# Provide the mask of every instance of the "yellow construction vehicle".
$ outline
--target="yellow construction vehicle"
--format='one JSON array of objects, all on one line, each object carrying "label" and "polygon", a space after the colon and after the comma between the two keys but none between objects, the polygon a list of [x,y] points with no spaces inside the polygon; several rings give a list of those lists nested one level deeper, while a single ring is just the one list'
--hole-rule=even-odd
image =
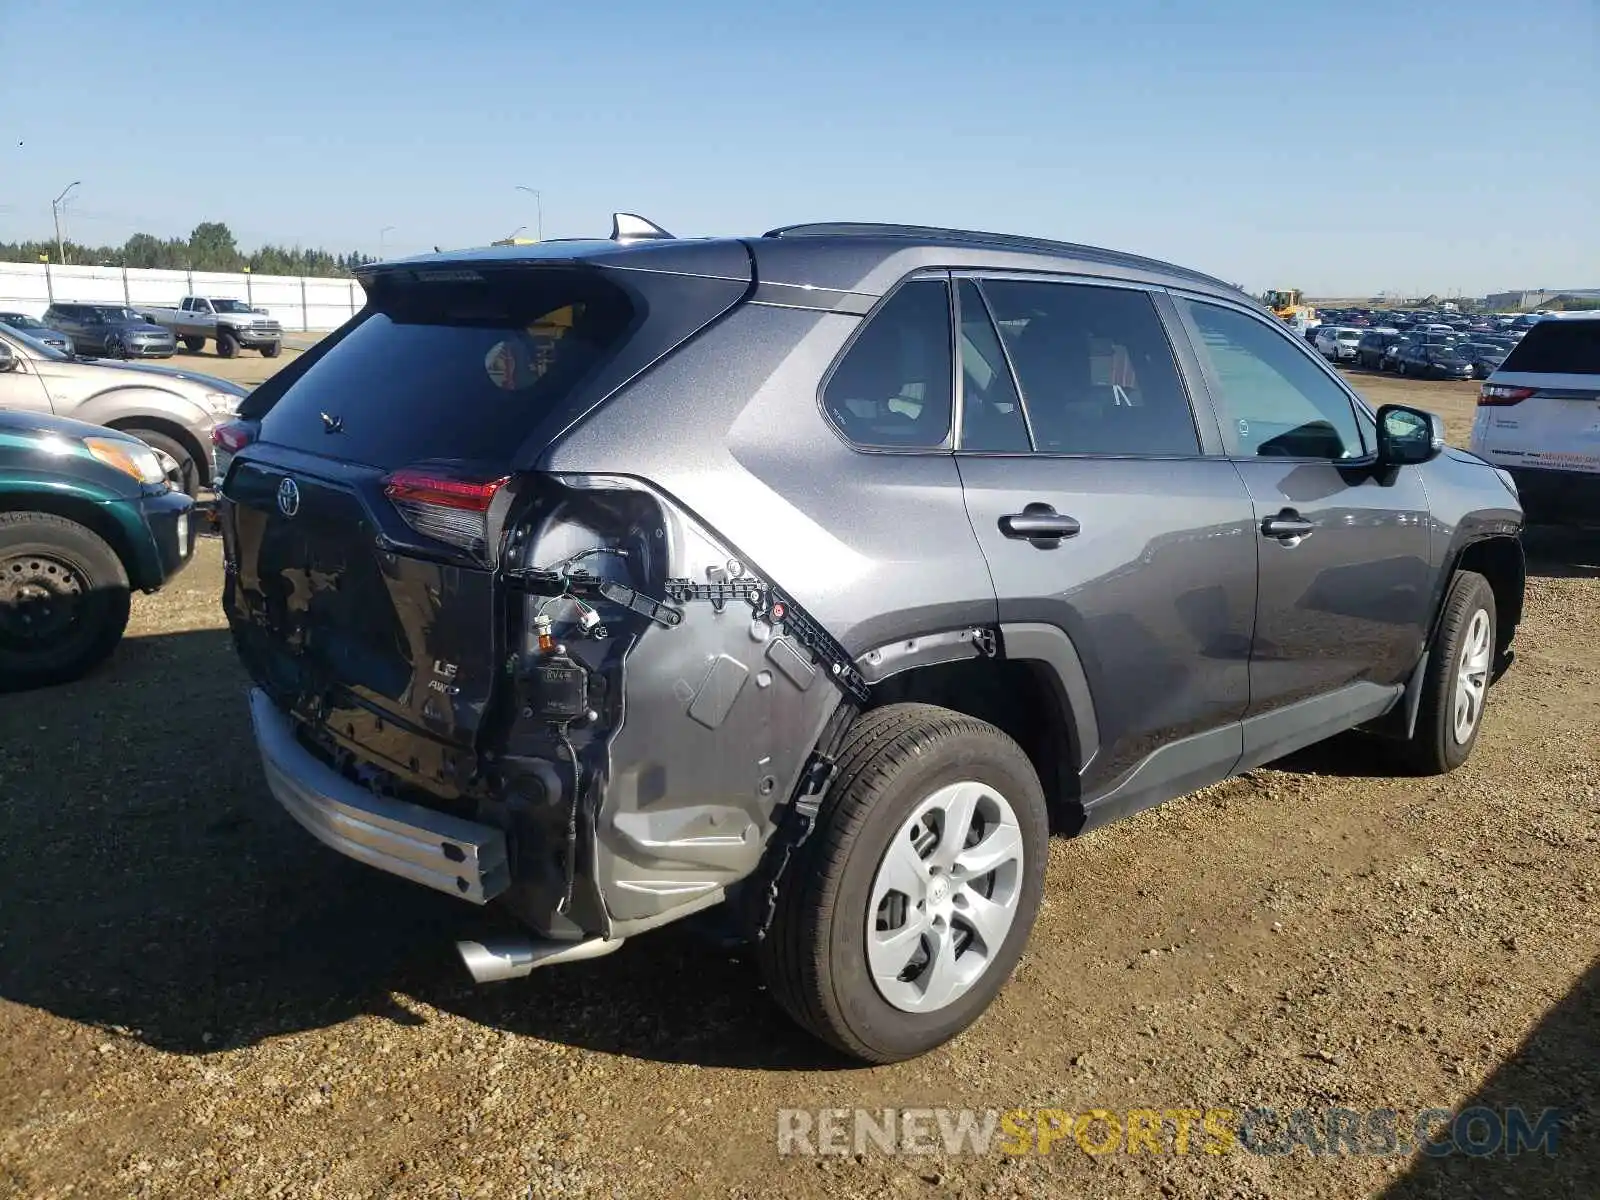
[{"label": "yellow construction vehicle", "polygon": [[1275,289],[1264,292],[1263,301],[1278,318],[1293,325],[1303,325],[1315,321],[1315,309],[1303,303],[1303,293],[1298,289]]}]

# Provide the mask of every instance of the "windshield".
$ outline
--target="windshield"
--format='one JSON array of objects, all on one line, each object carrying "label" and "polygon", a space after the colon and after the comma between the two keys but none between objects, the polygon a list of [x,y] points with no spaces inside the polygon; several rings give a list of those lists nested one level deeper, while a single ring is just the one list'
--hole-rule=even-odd
[{"label": "windshield", "polygon": [[95,311],[104,320],[110,322],[144,322],[142,317],[128,309],[117,307],[98,306]]},{"label": "windshield", "polygon": [[13,314],[0,314],[0,324],[4,324],[18,330],[37,330],[47,328],[42,322],[28,315],[12,313]]},{"label": "windshield", "polygon": [[55,361],[68,361],[72,356],[42,342],[14,327],[9,327],[7,340],[26,349],[33,357]]},{"label": "windshield", "polygon": [[232,299],[215,299],[211,301],[215,312],[235,314],[241,313],[248,314],[253,311],[250,305],[243,301]]},{"label": "windshield", "polygon": [[1337,333],[1337,340],[1341,342],[1350,343],[1359,342],[1361,335],[1358,330],[1344,330]]}]

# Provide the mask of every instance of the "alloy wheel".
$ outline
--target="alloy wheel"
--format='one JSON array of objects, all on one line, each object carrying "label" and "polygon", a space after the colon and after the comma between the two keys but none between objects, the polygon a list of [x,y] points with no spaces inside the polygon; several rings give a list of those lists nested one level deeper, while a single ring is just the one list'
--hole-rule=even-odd
[{"label": "alloy wheel", "polygon": [[889,842],[874,876],[866,918],[867,961],[876,989],[891,1006],[906,1012],[932,1012],[945,1008],[968,991],[997,958],[1014,923],[1022,893],[1024,845],[1012,804],[991,786],[973,781],[961,781],[940,788],[920,802]]},{"label": "alloy wheel", "polygon": [[1493,638],[1489,614],[1481,608],[1474,612],[1463,638],[1453,699],[1453,733],[1457,743],[1464,745],[1469,741],[1481,717],[1487,689],[1492,654]]}]

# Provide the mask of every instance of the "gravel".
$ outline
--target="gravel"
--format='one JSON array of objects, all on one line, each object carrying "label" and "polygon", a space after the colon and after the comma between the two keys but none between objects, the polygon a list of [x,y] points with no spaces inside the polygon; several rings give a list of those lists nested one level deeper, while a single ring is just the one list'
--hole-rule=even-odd
[{"label": "gravel", "polygon": [[[613,957],[482,990],[469,986],[450,943],[498,927],[499,917],[403,884],[321,849],[277,812],[259,779],[237,667],[217,609],[221,561],[214,539],[166,593],[137,600],[128,639],[107,669],[76,685],[0,700],[0,1195],[318,1197],[712,1196],[717,1197],[1130,1196],[1597,1196],[1600,1184],[1600,543],[1543,532],[1528,539],[1533,568],[1516,664],[1497,687],[1474,759],[1446,779],[1391,778],[1371,745],[1346,737],[1081,839],[1053,841],[1045,901],[1029,952],[994,1008],[966,1035],[916,1062],[866,1070],[834,1058],[791,1028],[766,999],[750,963],[676,928],[635,940]],[[1084,1154],[1069,1140],[1047,1155],[778,1157],[775,1114],[788,1107],[1155,1108],[1466,1107],[1567,1108],[1559,1154],[1479,1161],[1309,1155]],[[1472,389],[1357,377],[1359,386],[1444,410],[1463,439]]]}]

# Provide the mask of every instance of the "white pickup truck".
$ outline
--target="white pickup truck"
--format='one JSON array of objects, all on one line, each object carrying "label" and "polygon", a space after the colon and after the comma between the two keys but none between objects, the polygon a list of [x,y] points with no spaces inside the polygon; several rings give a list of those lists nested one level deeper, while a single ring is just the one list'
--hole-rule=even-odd
[{"label": "white pickup truck", "polygon": [[214,340],[219,357],[232,358],[243,348],[259,350],[264,357],[277,357],[282,347],[282,326],[265,312],[237,299],[187,296],[177,308],[142,308],[138,310],[146,319],[170,330],[190,353],[201,353],[207,340]]}]

